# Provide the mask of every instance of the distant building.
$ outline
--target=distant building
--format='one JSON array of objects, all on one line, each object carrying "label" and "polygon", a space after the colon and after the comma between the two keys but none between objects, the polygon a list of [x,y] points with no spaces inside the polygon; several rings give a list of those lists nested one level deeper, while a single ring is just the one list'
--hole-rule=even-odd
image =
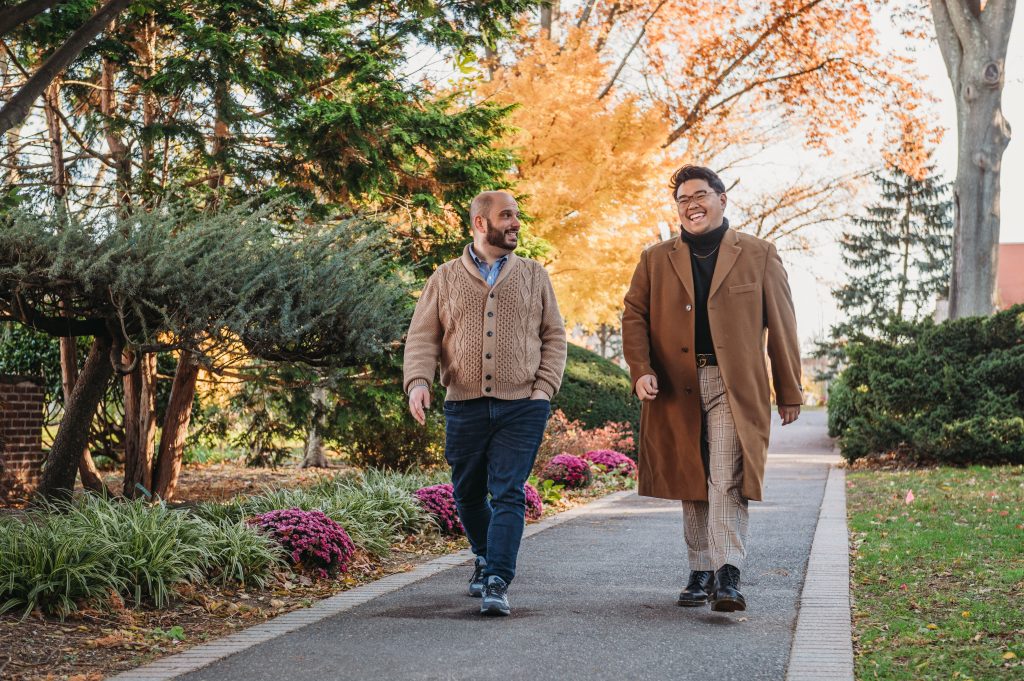
[{"label": "distant building", "polygon": [[1006,309],[1012,305],[1024,303],[1024,243],[1005,243],[999,245],[996,294],[997,309]]},{"label": "distant building", "polygon": [[[1016,304],[1024,303],[1024,243],[1000,243],[998,251],[998,259],[996,277],[996,310],[1006,309]],[[944,298],[938,298],[936,302],[936,307],[933,317],[937,323],[948,319],[948,301]]]}]

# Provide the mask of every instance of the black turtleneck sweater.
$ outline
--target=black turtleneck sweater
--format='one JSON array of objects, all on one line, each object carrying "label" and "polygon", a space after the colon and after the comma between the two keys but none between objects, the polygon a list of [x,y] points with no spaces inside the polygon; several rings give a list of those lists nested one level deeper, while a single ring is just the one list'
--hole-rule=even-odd
[{"label": "black turtleneck sweater", "polygon": [[689,246],[692,268],[695,299],[695,353],[700,354],[714,354],[714,347],[707,312],[707,302],[721,241],[728,227],[728,220],[724,218],[720,227],[698,235],[692,234],[681,228],[681,237]]}]

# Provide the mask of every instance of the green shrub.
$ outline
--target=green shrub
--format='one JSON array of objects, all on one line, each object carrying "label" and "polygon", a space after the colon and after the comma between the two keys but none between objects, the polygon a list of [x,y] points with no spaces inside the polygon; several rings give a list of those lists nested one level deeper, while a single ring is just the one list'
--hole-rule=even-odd
[{"label": "green shrub", "polygon": [[1024,463],[1024,306],[1017,306],[989,317],[962,318],[937,325],[931,322],[890,324],[881,339],[857,341],[847,347],[848,365],[832,389],[829,404],[830,433],[839,436],[844,456],[850,460],[877,453],[899,450],[917,459],[955,464],[984,463]]},{"label": "green shrub", "polygon": [[442,407],[446,390],[435,381],[431,396],[431,407],[426,414],[426,426],[420,426],[409,414],[407,396],[403,393],[401,363],[397,357],[372,369],[372,379],[355,380],[339,385],[339,396],[344,404],[333,416],[326,440],[346,453],[351,463],[359,467],[392,470],[404,470],[412,468],[429,468],[443,464],[444,436],[445,428]]},{"label": "green shrub", "polygon": [[79,531],[65,515],[34,512],[21,519],[0,520],[0,613],[16,608],[23,610],[25,617],[37,607],[62,617],[77,608],[77,601],[103,598],[111,591],[122,591],[125,585],[122,577],[110,570],[111,557],[117,549],[107,538]]},{"label": "green shrub", "polygon": [[628,373],[612,362],[586,349],[569,343],[567,363],[560,391],[552,401],[552,410],[561,409],[568,419],[581,421],[587,428],[599,428],[610,422],[623,422],[632,425],[634,438],[638,441],[640,413],[639,402],[632,397],[630,380]]},{"label": "green shrub", "polygon": [[200,581],[210,560],[205,544],[206,525],[184,513],[168,509],[162,505],[149,506],[142,500],[112,503],[91,495],[85,495],[65,509],[70,530],[97,536],[114,549],[109,558],[109,569],[125,586],[128,594],[137,605],[148,599],[159,608],[171,601],[174,585]]},{"label": "green shrub", "polygon": [[49,506],[29,512],[22,519],[9,518],[0,522],[0,612],[20,607],[27,613],[37,606],[63,616],[83,602],[103,598],[115,591],[135,601],[136,606],[147,601],[160,608],[172,599],[175,587],[185,582],[214,581],[221,582],[234,581],[263,584],[282,556],[279,547],[255,528],[225,521],[213,523],[161,505],[150,506],[141,501],[110,502],[88,494],[62,506]]},{"label": "green shrub", "polygon": [[356,546],[376,555],[386,555],[392,545],[407,533],[418,531],[424,527],[427,521],[412,491],[416,482],[431,478],[424,476],[369,471],[361,475],[331,479],[326,478],[308,488],[275,490],[267,488],[261,493],[252,497],[235,499],[223,504],[208,503],[199,505],[194,512],[207,521],[225,521],[238,522],[245,518],[275,510],[295,508],[321,511],[341,525],[349,535]]},{"label": "green shrub", "polygon": [[223,520],[216,523],[211,522],[205,523],[205,547],[208,555],[206,566],[212,582],[219,583],[237,582],[243,585],[250,583],[262,588],[275,567],[285,565],[285,554],[280,544],[247,522]]}]

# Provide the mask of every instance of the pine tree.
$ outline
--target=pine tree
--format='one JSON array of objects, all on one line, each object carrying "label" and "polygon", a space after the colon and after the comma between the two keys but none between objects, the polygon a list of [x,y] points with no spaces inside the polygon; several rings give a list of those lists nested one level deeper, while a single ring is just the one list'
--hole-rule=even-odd
[{"label": "pine tree", "polygon": [[932,165],[925,168],[920,180],[891,165],[872,175],[879,188],[880,200],[868,207],[864,216],[853,219],[853,228],[843,233],[840,247],[843,262],[850,272],[850,280],[832,292],[845,319],[831,328],[829,339],[818,344],[815,356],[831,358],[830,369],[825,378],[831,377],[843,359],[846,343],[859,337],[880,335],[890,319],[918,320],[929,314],[935,297],[947,295],[949,283],[952,230],[952,207],[949,199],[950,183],[944,183]]}]

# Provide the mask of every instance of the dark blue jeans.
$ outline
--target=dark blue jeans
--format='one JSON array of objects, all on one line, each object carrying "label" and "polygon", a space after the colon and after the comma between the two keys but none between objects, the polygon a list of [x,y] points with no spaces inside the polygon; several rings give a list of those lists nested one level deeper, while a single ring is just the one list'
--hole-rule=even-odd
[{"label": "dark blue jeans", "polygon": [[445,402],[446,430],[445,456],[451,467],[454,495],[460,518],[474,553],[486,559],[485,576],[497,575],[510,584],[514,576],[517,556],[525,524],[525,494],[523,488],[533,466],[550,411],[548,400],[501,400],[493,398],[480,398],[471,400]]}]

